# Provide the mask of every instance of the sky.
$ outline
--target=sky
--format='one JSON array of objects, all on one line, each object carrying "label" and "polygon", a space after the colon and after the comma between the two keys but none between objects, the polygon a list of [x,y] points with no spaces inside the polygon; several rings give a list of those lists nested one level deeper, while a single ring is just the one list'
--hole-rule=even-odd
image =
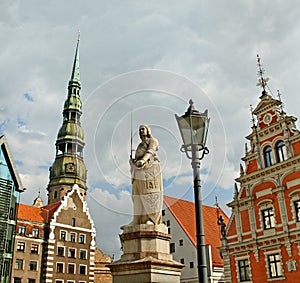
[{"label": "sky", "polygon": [[0,136],[5,133],[26,192],[21,195],[21,203],[31,204],[40,191],[46,205],[49,168],[55,159],[55,143],[58,130],[62,123],[63,104],[66,98],[77,39],[77,32],[80,28],[80,73],[82,86],[81,97],[83,107],[82,124],[85,134],[84,158],[88,172],[87,202],[97,230],[97,244],[100,249],[111,256],[119,257],[120,253],[119,228],[131,221],[132,208],[129,166],[131,123],[132,116],[133,148],[139,143],[137,131],[140,124],[149,124],[160,145],[159,154],[162,163],[165,195],[193,201],[192,172],[190,161],[180,150],[182,143],[174,114],[182,115],[187,109],[189,100],[193,99],[196,108],[202,112],[207,108],[211,120],[207,144],[210,152],[201,162],[201,180],[203,204],[214,206],[216,196],[222,209],[230,216],[230,211],[226,205],[232,200],[234,181],[238,176],[247,136],[251,131],[251,120],[250,105],[257,106],[262,89],[256,86],[258,81],[256,55],[260,55],[265,74],[269,79],[267,91],[276,98],[279,89],[287,113],[296,117],[300,115],[298,90],[300,83],[300,8],[296,1],[265,0],[221,1],[214,0],[116,1],[93,0],[89,1],[48,1],[44,3],[37,0],[17,1],[1,0],[0,8]]}]

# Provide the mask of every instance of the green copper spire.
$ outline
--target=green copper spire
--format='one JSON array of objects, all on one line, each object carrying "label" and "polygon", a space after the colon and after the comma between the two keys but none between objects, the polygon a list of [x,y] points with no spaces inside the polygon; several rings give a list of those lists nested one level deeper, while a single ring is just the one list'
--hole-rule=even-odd
[{"label": "green copper spire", "polygon": [[81,126],[80,120],[82,112],[82,105],[80,97],[81,84],[79,74],[79,36],[78,38],[71,78],[68,87],[68,94],[63,107],[63,121],[58,133],[56,141],[56,155],[53,164],[50,168],[50,179],[47,190],[48,190],[48,204],[59,201],[64,197],[74,184],[77,184],[80,188],[83,198],[85,198],[87,186],[86,185],[86,176],[87,172],[83,158],[83,151],[85,143],[83,130]]},{"label": "green copper spire", "polygon": [[80,35],[80,31],[78,31],[78,36],[76,49],[72,72],[69,84],[73,83],[71,82],[76,82],[80,84],[80,75],[79,58],[79,49]]}]

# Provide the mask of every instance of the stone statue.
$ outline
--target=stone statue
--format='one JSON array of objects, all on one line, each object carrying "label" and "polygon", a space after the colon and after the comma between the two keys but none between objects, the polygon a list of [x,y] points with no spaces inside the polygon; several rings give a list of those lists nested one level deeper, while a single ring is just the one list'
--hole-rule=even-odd
[{"label": "stone statue", "polygon": [[157,139],[152,136],[150,127],[146,125],[141,125],[139,128],[139,134],[141,141],[136,150],[135,157],[134,159],[130,159],[132,182],[132,195],[134,211],[134,218],[131,225],[146,224],[153,224],[157,225],[162,223],[162,216],[161,214],[163,198],[163,188],[161,168],[159,158],[157,154],[159,144]]},{"label": "stone statue", "polygon": [[221,228],[221,233],[222,239],[225,239],[226,237],[226,225],[222,216],[221,214],[218,218],[218,223],[217,223]]}]

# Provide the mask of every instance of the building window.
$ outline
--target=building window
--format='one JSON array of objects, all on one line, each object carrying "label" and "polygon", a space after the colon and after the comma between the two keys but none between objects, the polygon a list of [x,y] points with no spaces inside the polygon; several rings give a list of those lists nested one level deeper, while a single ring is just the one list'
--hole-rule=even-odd
[{"label": "building window", "polygon": [[181,264],[184,264],[185,263],[184,258],[181,258],[180,260]]},{"label": "building window", "polygon": [[268,265],[270,278],[275,278],[280,277],[284,274],[283,273],[281,265],[280,255],[278,254],[271,254],[273,255],[268,255]]},{"label": "building window", "polygon": [[64,254],[64,247],[58,247],[57,250],[57,256],[62,256],[63,258]]},{"label": "building window", "polygon": [[272,165],[273,164],[272,149],[270,146],[267,146],[264,150],[264,157],[265,163],[265,167],[268,167]]},{"label": "building window", "polygon": [[68,273],[71,274],[75,274],[75,264],[68,264]]},{"label": "building window", "polygon": [[275,220],[273,208],[268,208],[263,210],[262,209],[262,213],[263,223],[264,229],[270,229],[275,227]]},{"label": "building window", "polygon": [[286,160],[286,150],[285,145],[283,141],[279,141],[276,145],[276,152],[277,160],[278,162],[282,162],[282,161]]},{"label": "building window", "polygon": [[162,216],[165,216],[165,210],[162,210]]},{"label": "building window", "polygon": [[175,251],[175,243],[171,243],[170,246],[170,253],[174,253]]},{"label": "building window", "polygon": [[32,231],[32,235],[34,238],[38,238],[39,234],[39,229],[37,228],[33,228]]},{"label": "building window", "polygon": [[16,259],[15,266],[16,269],[23,269],[23,260],[21,259]]},{"label": "building window", "polygon": [[86,274],[86,268],[88,268],[84,265],[80,265],[79,268],[79,274],[84,275]]},{"label": "building window", "polygon": [[56,272],[59,273],[63,273],[64,271],[64,264],[62,263],[57,263],[56,266]]},{"label": "building window", "polygon": [[85,250],[80,250],[80,259],[87,259],[87,251]]},{"label": "building window", "polygon": [[70,240],[71,242],[75,242],[76,240],[76,233],[71,232],[70,235]]},{"label": "building window", "polygon": [[166,225],[169,226],[170,226],[170,220],[167,220]]},{"label": "building window", "polygon": [[9,275],[10,270],[11,266],[11,261],[8,259],[4,260],[4,261],[2,273],[2,277],[3,275],[4,277]]},{"label": "building window", "polygon": [[25,242],[18,242],[17,245],[17,251],[19,251],[24,252],[25,250]]},{"label": "building window", "polygon": [[15,209],[12,207],[11,206],[9,213],[9,219],[14,220],[15,220]]},{"label": "building window", "polygon": [[71,258],[75,258],[76,250],[73,248],[69,248],[68,253],[68,257]]},{"label": "building window", "polygon": [[55,189],[54,193],[54,197],[52,198],[57,199],[58,197],[58,193]]},{"label": "building window", "polygon": [[299,222],[300,222],[300,200],[298,200],[294,202],[296,217],[296,221]]},{"label": "building window", "polygon": [[171,229],[172,228],[168,227],[168,234],[171,234]]},{"label": "building window", "polygon": [[84,234],[80,234],[79,237],[79,242],[80,244],[84,244],[85,242],[85,235]]},{"label": "building window", "polygon": [[56,280],[55,283],[63,283],[63,280]]},{"label": "building window", "polygon": [[28,283],[36,283],[36,280],[34,279],[28,279]]},{"label": "building window", "polygon": [[17,232],[21,235],[25,235],[26,231],[26,227],[24,226],[19,226],[19,231]]},{"label": "building window", "polygon": [[29,266],[29,270],[33,271],[37,270],[37,261],[30,261]]},{"label": "building window", "polygon": [[65,241],[66,239],[66,231],[60,231],[60,240]]},{"label": "building window", "polygon": [[21,283],[21,278],[15,277],[14,276],[14,281],[12,282],[17,283]]},{"label": "building window", "polygon": [[75,218],[72,218],[72,224],[71,222],[72,227],[75,227],[76,222]]},{"label": "building window", "polygon": [[182,246],[183,246],[183,240],[181,240],[183,239],[179,240],[179,245]]},{"label": "building window", "polygon": [[6,252],[8,253],[12,253],[13,252],[13,248],[12,241],[13,240],[7,239],[6,244]]},{"label": "building window", "polygon": [[39,246],[38,244],[32,244],[31,247],[31,253],[34,254],[38,254]]},{"label": "building window", "polygon": [[190,262],[190,264],[189,264],[191,269],[194,268],[194,262]]},{"label": "building window", "polygon": [[245,281],[249,281],[250,279],[250,268],[248,259],[243,259],[245,260],[239,260],[238,262],[238,266],[239,278],[241,282]]}]

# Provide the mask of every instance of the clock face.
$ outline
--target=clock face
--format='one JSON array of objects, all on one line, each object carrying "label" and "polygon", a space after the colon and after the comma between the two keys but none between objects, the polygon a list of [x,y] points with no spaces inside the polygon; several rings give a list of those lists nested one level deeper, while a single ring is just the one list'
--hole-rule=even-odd
[{"label": "clock face", "polygon": [[75,172],[75,164],[73,163],[70,163],[66,164],[66,171],[67,173],[71,173]]},{"label": "clock face", "polygon": [[264,116],[263,121],[265,124],[269,124],[270,123],[272,119],[272,115],[268,113]]}]

